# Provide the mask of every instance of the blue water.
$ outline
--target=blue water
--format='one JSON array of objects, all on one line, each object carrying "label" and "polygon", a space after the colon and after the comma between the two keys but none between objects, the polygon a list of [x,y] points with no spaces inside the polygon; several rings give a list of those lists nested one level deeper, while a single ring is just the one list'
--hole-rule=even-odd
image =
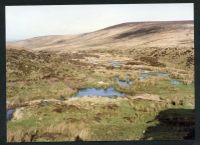
[{"label": "blue water", "polygon": [[171,79],[170,82],[172,85],[180,85],[184,83],[179,80],[173,79]]},{"label": "blue water", "polygon": [[13,116],[13,114],[15,111],[15,109],[8,109],[7,112],[6,117],[7,115],[7,121],[11,120]]},{"label": "blue water", "polygon": [[[75,96],[77,97],[86,96],[99,96],[112,97],[114,96],[118,97],[125,96],[125,94],[117,91],[112,87],[110,87],[106,89],[100,88],[88,88],[80,89]],[[153,76],[158,77],[168,77],[169,79],[169,74],[164,72],[142,72],[139,77],[140,80],[143,80]],[[126,75],[126,79],[124,80],[119,79],[119,77],[115,77],[115,81],[120,85],[126,87],[128,87],[134,83],[134,81],[129,79],[129,75],[127,73]],[[183,83],[183,82],[180,81],[175,79],[171,79],[169,80],[172,85],[179,85]]]},{"label": "blue water", "polygon": [[120,85],[126,87],[131,86],[129,85],[133,84],[133,81],[129,80],[130,79],[125,80],[121,80],[118,78],[116,78],[116,82]]},{"label": "blue water", "polygon": [[[169,77],[169,74],[164,72],[142,72],[139,77],[140,80],[143,80],[153,76],[162,77]],[[183,82],[179,80],[170,78],[170,84],[175,85],[179,85],[183,84]]]},{"label": "blue water", "polygon": [[115,88],[111,87],[106,89],[98,88],[90,88],[80,89],[75,96],[79,97],[84,96],[104,96],[108,97],[115,96],[119,97],[120,96],[125,96],[125,94],[123,93],[121,93],[113,89]]},{"label": "blue water", "polygon": [[142,72],[139,77],[140,80],[143,80],[153,76],[160,77],[167,77],[170,75],[168,73],[162,72]]}]

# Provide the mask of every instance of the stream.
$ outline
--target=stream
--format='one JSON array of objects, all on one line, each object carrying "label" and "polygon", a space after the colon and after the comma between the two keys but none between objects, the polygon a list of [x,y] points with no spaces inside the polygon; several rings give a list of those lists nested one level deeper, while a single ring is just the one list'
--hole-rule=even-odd
[{"label": "stream", "polygon": [[12,119],[13,115],[13,113],[17,110],[15,109],[8,109],[6,114],[7,120],[8,121]]}]

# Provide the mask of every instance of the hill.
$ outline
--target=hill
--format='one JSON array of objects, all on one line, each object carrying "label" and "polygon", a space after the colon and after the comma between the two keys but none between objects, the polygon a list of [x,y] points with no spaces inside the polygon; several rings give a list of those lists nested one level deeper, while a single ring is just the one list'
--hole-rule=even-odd
[{"label": "hill", "polygon": [[105,49],[110,49],[114,48],[115,49],[119,48],[121,49],[125,48],[146,47],[159,47],[163,48],[170,47],[194,47],[194,39],[193,41],[194,33],[194,26],[193,21],[160,21],[156,22],[132,22],[124,23],[108,27],[97,31],[76,35],[57,35],[37,37],[20,41],[12,42],[7,43],[7,47],[8,49],[12,48],[17,49],[24,49],[32,51],[38,51],[42,50],[57,51],[63,52],[71,50],[82,50]]}]

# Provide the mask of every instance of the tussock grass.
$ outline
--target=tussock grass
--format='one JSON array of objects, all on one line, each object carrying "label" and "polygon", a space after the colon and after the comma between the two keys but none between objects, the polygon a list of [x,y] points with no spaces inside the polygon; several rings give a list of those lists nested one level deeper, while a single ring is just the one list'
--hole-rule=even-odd
[{"label": "tussock grass", "polygon": [[87,141],[85,140],[90,140],[90,134],[89,130],[84,123],[64,123],[64,122],[56,125],[52,125],[48,127],[44,130],[41,131],[45,133],[62,134],[64,137],[65,135],[65,140],[68,141],[74,141],[79,139],[80,140]]},{"label": "tussock grass", "polygon": [[69,141],[76,141],[80,140],[85,141],[90,140],[90,132],[89,130],[84,123],[64,123],[63,121],[63,123],[51,125],[49,127],[43,128],[36,130],[32,131],[28,130],[30,131],[23,130],[25,129],[14,131],[8,131],[7,137],[7,141],[10,142],[31,142],[39,140],[47,141],[49,140],[54,141],[56,138],[56,141],[64,141],[64,140]]},{"label": "tussock grass", "polygon": [[8,131],[7,136],[7,142],[32,142],[36,134],[36,132],[32,131],[28,130],[30,131],[21,130],[17,130],[15,131]]},{"label": "tussock grass", "polygon": [[[127,48],[125,47],[122,54],[122,49],[104,49],[92,51],[91,50],[73,53],[59,54],[48,52],[40,52],[36,53],[16,50],[7,50],[7,95],[8,107],[14,108],[26,104],[23,118],[9,121],[7,126],[8,130],[7,138],[9,142],[34,141],[48,141],[101,140],[140,140],[144,135],[145,130],[149,127],[153,126],[157,126],[158,122],[156,120],[152,121],[161,111],[171,108],[194,108],[194,94],[193,73],[193,61],[186,59],[193,56],[192,51],[185,52],[180,48],[165,48],[158,50],[161,48]],[[107,88],[113,86],[116,90],[127,94],[127,97],[110,98],[104,97],[93,97],[69,98],[77,92],[78,89],[88,87]],[[157,72],[168,72],[171,77],[179,79],[185,83],[177,86],[172,86],[167,78],[151,77],[142,81],[138,79],[142,69]],[[94,59],[106,58],[108,56],[112,58],[129,57],[125,64],[118,69],[114,68],[110,69],[106,69],[107,64],[106,60],[102,61],[98,64],[94,65],[85,60],[92,57]],[[143,94],[153,94],[158,95],[161,101],[156,101],[144,99],[131,99],[138,95]],[[129,74],[129,79],[133,80],[133,84],[127,87],[120,86],[113,78],[118,77],[123,80],[126,80],[126,74]],[[171,138],[171,131],[158,137],[161,139]],[[46,100],[48,103],[37,103],[33,105],[36,100],[42,101]],[[181,136],[176,135],[176,130],[173,137],[179,140]],[[175,56],[174,51],[179,51]],[[156,131],[162,131],[162,127]],[[60,102],[60,98],[65,99]],[[168,125],[163,127],[169,128]],[[155,62],[155,66],[151,64]],[[146,122],[153,121],[150,123]]]}]

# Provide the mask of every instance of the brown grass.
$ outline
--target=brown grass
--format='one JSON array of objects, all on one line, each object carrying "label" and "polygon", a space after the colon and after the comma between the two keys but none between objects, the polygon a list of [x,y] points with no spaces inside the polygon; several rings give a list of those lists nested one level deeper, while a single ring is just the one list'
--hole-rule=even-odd
[{"label": "brown grass", "polygon": [[42,138],[48,140],[52,140],[56,139],[56,141],[59,141],[59,137],[61,141],[67,140],[65,141],[76,141],[80,140],[85,141],[90,140],[91,134],[88,127],[83,122],[77,123],[67,123],[63,122],[61,123],[56,125],[52,125],[48,127],[40,129],[41,130],[29,131],[22,130],[12,131],[8,131],[7,136],[7,142],[30,142],[37,141],[38,138]]},{"label": "brown grass", "polygon": [[30,131],[21,130],[17,130],[15,131],[8,131],[7,134],[7,142],[32,142],[35,138],[36,137],[38,132],[37,131],[33,131],[29,130]]},{"label": "brown grass", "polygon": [[78,123],[67,123],[63,122],[57,125],[52,125],[48,127],[44,130],[42,130],[42,132],[49,133],[54,133],[61,134],[65,136],[65,140],[72,141],[76,140],[78,138],[85,141],[90,139],[90,135],[89,128],[86,127],[85,123],[82,122]]}]

